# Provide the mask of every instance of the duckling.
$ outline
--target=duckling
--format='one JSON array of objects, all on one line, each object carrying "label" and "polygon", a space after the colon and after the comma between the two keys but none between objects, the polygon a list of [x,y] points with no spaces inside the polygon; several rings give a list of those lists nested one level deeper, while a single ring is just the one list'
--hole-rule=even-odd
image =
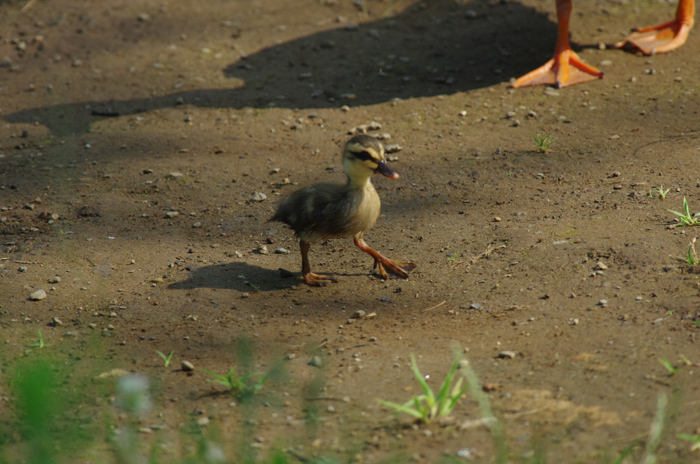
[{"label": "duckling", "polygon": [[380,174],[392,180],[398,179],[400,175],[386,165],[383,146],[376,138],[365,134],[353,136],[346,144],[343,153],[343,167],[348,180],[345,185],[324,183],[315,184],[294,192],[280,203],[275,214],[270,220],[285,223],[293,229],[300,241],[300,248],[302,260],[302,275],[306,283],[311,286],[323,286],[330,282],[337,282],[335,276],[311,273],[308,252],[312,242],[352,235],[356,246],[374,258],[374,268],[378,270],[383,278],[408,278],[408,274],[417,266],[413,262],[399,262],[390,260],[368,246],[363,237],[364,233],[373,227],[380,213],[381,201],[370,179],[373,174]]}]

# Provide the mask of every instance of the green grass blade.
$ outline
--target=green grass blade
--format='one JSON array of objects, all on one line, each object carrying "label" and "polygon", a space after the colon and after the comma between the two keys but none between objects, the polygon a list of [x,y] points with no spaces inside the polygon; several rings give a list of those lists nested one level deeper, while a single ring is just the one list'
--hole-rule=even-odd
[{"label": "green grass blade", "polygon": [[418,368],[417,363],[413,354],[411,354],[411,360],[413,372],[415,376],[426,396],[426,401],[430,404],[435,404],[435,398],[434,394],[432,390],[421,373]]},{"label": "green grass blade", "polygon": [[376,401],[385,406],[393,409],[392,416],[402,412],[410,415],[418,419],[422,419],[421,413],[417,410],[411,407],[406,404],[402,405],[395,403],[379,399],[376,399]]},{"label": "green grass blade", "polygon": [[640,440],[636,440],[628,445],[620,454],[618,457],[614,462],[614,464],[622,464],[625,460],[632,452],[642,441]]}]

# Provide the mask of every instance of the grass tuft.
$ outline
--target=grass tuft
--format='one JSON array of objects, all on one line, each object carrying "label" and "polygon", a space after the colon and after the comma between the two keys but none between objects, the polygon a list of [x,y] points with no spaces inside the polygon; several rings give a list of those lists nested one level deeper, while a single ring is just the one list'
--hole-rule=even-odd
[{"label": "grass tuft", "polygon": [[160,351],[156,351],[156,352],[164,361],[164,367],[168,367],[172,359],[173,353],[174,355],[174,350],[171,350],[171,351],[167,356],[161,352]]},{"label": "grass tuft", "polygon": [[685,196],[683,199],[683,211],[681,212],[676,211],[668,209],[668,211],[676,215],[679,222],[670,227],[681,226],[694,226],[700,224],[700,220],[698,218],[698,213],[694,214],[690,212],[689,205]]},{"label": "grass tuft", "polygon": [[550,135],[544,135],[540,130],[537,134],[531,134],[536,146],[538,152],[543,153],[547,153],[555,139]]},{"label": "grass tuft", "polygon": [[[204,370],[202,371],[214,377],[206,381],[219,384],[228,388],[234,396],[243,397],[248,397],[261,389],[268,376],[261,372],[252,373],[241,376],[236,375],[233,366],[226,375],[221,375],[211,371]],[[249,384],[248,380],[257,376],[264,376],[253,384]]]},{"label": "grass tuft", "polygon": [[423,422],[428,423],[435,419],[449,415],[453,410],[459,400],[464,394],[468,390],[468,386],[462,387],[462,378],[458,379],[453,387],[452,384],[460,364],[460,359],[456,356],[437,394],[436,395],[428,384],[418,368],[414,355],[411,353],[411,360],[412,368],[415,378],[419,383],[424,394],[413,397],[403,404],[399,404],[379,399],[376,400],[381,404],[394,410],[392,414],[406,413]]}]

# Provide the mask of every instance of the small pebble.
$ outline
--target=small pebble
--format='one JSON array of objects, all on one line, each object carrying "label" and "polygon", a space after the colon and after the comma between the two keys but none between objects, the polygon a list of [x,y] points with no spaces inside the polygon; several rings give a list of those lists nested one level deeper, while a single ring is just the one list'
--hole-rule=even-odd
[{"label": "small pebble", "polygon": [[190,372],[194,371],[194,365],[190,362],[186,360],[183,360],[181,363],[181,367],[182,371],[186,372]]},{"label": "small pebble", "polygon": [[313,356],[308,363],[308,365],[315,367],[321,367],[323,366],[323,362],[321,357],[319,356]]},{"label": "small pebble", "polygon": [[275,249],[275,253],[278,254],[288,254],[290,253],[289,250],[286,249],[282,247],[278,247]]},{"label": "small pebble", "polygon": [[508,359],[512,359],[515,358],[516,354],[516,352],[515,351],[505,350],[507,351],[503,351],[498,354],[498,358]]},{"label": "small pebble", "polygon": [[47,296],[46,292],[42,289],[38,289],[29,296],[29,299],[33,301],[37,301],[45,299]]},{"label": "small pebble", "polygon": [[180,215],[179,214],[177,211],[168,211],[170,212],[166,212],[166,217],[169,218],[174,218]]},{"label": "small pebble", "polygon": [[252,201],[259,202],[265,201],[267,199],[267,195],[261,192],[255,192],[253,196],[252,197]]}]

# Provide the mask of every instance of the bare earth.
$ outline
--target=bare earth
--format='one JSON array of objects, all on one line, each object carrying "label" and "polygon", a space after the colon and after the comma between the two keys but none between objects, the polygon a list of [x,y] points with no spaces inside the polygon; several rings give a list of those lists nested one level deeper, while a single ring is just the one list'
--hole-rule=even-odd
[{"label": "bare earth", "polygon": [[[231,460],[242,444],[253,443],[262,460],[274,448],[292,448],[294,459],[333,454],[358,463],[399,456],[425,462],[471,453],[460,462],[491,462],[495,452],[487,428],[461,426],[482,416],[473,397],[464,397],[448,421],[412,427],[408,415],[392,419],[376,398],[402,403],[421,392],[409,366],[412,353],[436,390],[457,351],[465,355],[487,389],[496,414],[504,423],[512,462],[529,459],[541,447],[553,463],[596,463],[648,435],[660,392],[672,397],[659,463],[688,463],[700,459],[676,433],[694,434],[700,425],[700,302],[698,269],[679,260],[700,228],[669,227],[685,196],[693,212],[700,210],[698,30],[676,53],[647,57],[599,47],[620,40],[629,29],[672,19],[676,6],[653,1],[574,1],[572,42],[584,60],[607,71],[605,79],[557,91],[541,87],[512,90],[507,82],[547,61],[553,51],[556,22],[554,0],[429,2],[367,0],[365,11],[349,1],[250,0],[190,2],[41,0],[0,3],[0,208],[0,366],[10,375],[23,357],[32,358],[38,328],[57,362],[88,378],[117,367],[151,377],[157,409],[142,422],[175,458],[187,455],[180,432],[190,417],[208,417]],[[403,147],[389,165],[402,175],[397,181],[374,177],[384,207],[378,223],[365,237],[370,245],[391,258],[419,264],[408,281],[383,281],[371,273],[372,259],[346,238],[312,246],[310,257],[313,271],[336,274],[339,283],[312,289],[301,282],[298,243],[289,229],[268,221],[281,197],[314,182],[344,182],[339,153],[351,132],[371,123],[370,133],[391,135],[384,143]],[[267,402],[248,420],[202,369],[223,373],[240,364],[241,340],[252,346],[256,372],[281,364],[284,376],[269,380],[261,392]],[[2,438],[19,444],[21,437],[6,430],[13,414],[12,390],[5,377],[0,383]],[[555,139],[548,153],[538,153],[531,135],[540,132]],[[74,411],[77,416],[103,414],[90,397]],[[167,369],[155,351],[176,353]],[[45,300],[28,299],[37,288],[47,291]],[[180,370],[182,359],[195,365],[193,374]],[[659,360],[668,360],[678,371],[672,377]],[[634,449],[634,463],[643,455],[643,445]],[[664,201],[656,191],[670,189]]]}]

